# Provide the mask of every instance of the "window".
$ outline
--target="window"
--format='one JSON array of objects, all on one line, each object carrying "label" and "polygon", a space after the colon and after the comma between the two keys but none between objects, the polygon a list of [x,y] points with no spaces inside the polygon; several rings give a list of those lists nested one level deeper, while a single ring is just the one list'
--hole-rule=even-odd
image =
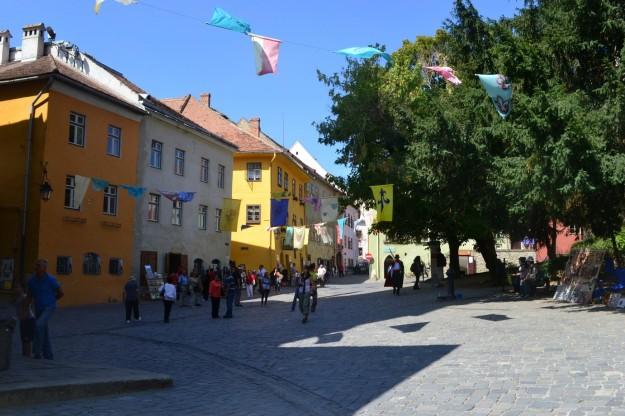
[{"label": "window", "polygon": [[162,153],[163,143],[153,140],[151,146],[150,163],[150,167],[161,169],[162,163]]},{"label": "window", "polygon": [[117,186],[109,185],[104,190],[103,210],[104,214],[111,215],[117,215]]},{"label": "window", "polygon": [[261,220],[261,209],[260,205],[247,205],[247,210],[246,208],[247,216],[247,224],[260,224]]},{"label": "window", "polygon": [[117,127],[111,126],[109,124],[108,129],[107,150],[107,154],[118,157],[120,157],[121,151],[121,129]]},{"label": "window", "polygon": [[200,178],[201,182],[205,182],[205,183],[209,182],[209,160],[205,158],[201,158],[201,167]]},{"label": "window", "polygon": [[99,255],[95,253],[88,253],[84,255],[83,264],[83,274],[94,275],[100,274],[101,270],[101,263]]},{"label": "window", "polygon": [[184,176],[184,169],[185,151],[179,149],[175,149],[175,174],[180,176]]},{"label": "window", "polygon": [[225,166],[221,165],[218,165],[218,188],[223,189],[224,189],[225,185]]},{"label": "window", "polygon": [[222,209],[217,208],[215,212],[215,231],[217,232],[221,232],[220,223],[222,213]]},{"label": "window", "polygon": [[294,179],[292,179],[292,183],[291,192],[293,197],[295,198],[296,196],[296,180]]},{"label": "window", "polygon": [[69,119],[69,143],[79,146],[84,147],[85,129],[85,125],[86,117],[83,115],[77,113],[71,112]]},{"label": "window", "polygon": [[364,248],[360,247],[359,246],[358,251],[359,256],[362,256],[363,254],[363,249]]},{"label": "window", "polygon": [[160,200],[160,195],[150,193],[148,199],[148,221],[159,222]]},{"label": "window", "polygon": [[199,205],[198,216],[198,228],[202,230],[206,230],[207,228],[207,221],[208,207],[205,205]]},{"label": "window", "polygon": [[256,162],[254,163],[248,163],[247,166],[247,181],[250,182],[257,181],[261,181],[261,163]]},{"label": "window", "polygon": [[119,258],[111,258],[109,261],[109,274],[116,275],[122,275],[123,273],[123,259]]},{"label": "window", "polygon": [[171,224],[174,225],[181,226],[182,224],[182,202],[180,201],[173,201]]},{"label": "window", "polygon": [[75,195],[75,177],[67,174],[66,178],[65,193],[64,203],[64,207],[68,209],[76,209],[76,210],[80,208],[76,200]]},{"label": "window", "polygon": [[303,186],[301,183],[299,186],[299,200],[300,202],[304,202],[303,195]]},{"label": "window", "polygon": [[70,256],[58,256],[57,258],[56,273],[60,275],[68,275],[72,273],[72,260]]},{"label": "window", "polygon": [[284,190],[288,192],[289,186],[289,176],[287,172],[284,172]]},{"label": "window", "polygon": [[279,167],[277,169],[277,183],[279,187],[282,187],[283,173],[282,169],[283,168]]}]

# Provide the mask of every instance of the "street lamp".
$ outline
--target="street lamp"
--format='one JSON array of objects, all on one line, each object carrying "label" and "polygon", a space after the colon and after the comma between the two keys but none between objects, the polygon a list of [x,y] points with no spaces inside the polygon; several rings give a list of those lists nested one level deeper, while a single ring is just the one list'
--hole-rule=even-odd
[{"label": "street lamp", "polygon": [[47,163],[46,161],[43,165],[43,174],[42,183],[40,186],[40,192],[41,198],[44,202],[50,200],[51,196],[52,196],[53,190],[51,186],[48,181],[47,172]]}]

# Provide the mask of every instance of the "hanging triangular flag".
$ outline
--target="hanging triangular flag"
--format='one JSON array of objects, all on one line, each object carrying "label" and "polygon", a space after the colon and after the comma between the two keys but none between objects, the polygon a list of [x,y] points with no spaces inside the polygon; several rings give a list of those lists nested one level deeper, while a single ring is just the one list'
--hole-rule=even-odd
[{"label": "hanging triangular flag", "polygon": [[236,199],[224,198],[223,202],[221,215],[219,219],[219,226],[222,231],[237,231],[238,219],[241,201],[240,199]]},{"label": "hanging triangular flag", "polygon": [[250,24],[229,14],[229,13],[222,9],[217,7],[214,11],[210,22],[207,23],[207,24],[225,29],[234,31],[239,32],[245,34],[251,32]]},{"label": "hanging triangular flag", "polygon": [[338,240],[342,240],[344,231],[345,224],[346,222],[346,218],[341,218],[337,220],[338,232]]},{"label": "hanging triangular flag", "polygon": [[74,178],[75,183],[74,194],[74,199],[78,207],[80,207],[90,183],[91,179],[90,177],[86,177],[78,175],[75,175]]},{"label": "hanging triangular flag", "polygon": [[294,227],[290,226],[288,226],[287,228],[286,226],[286,231],[283,245],[287,247],[293,247],[294,239]]},{"label": "hanging triangular flag", "polygon": [[277,68],[279,53],[279,47],[281,42],[282,41],[254,34],[250,36],[253,43],[257,75],[262,75],[277,72]]},{"label": "hanging triangular flag", "polygon": [[438,74],[444,79],[452,84],[456,86],[461,84],[462,82],[455,74],[454,70],[452,68],[445,66],[433,66],[429,67],[425,68]]},{"label": "hanging triangular flag", "polygon": [[143,187],[140,187],[122,184],[121,188],[125,189],[131,197],[136,198],[140,198],[144,193],[147,189]]},{"label": "hanging triangular flag", "polygon": [[376,222],[381,222],[385,221],[392,222],[393,218],[393,187],[392,183],[387,185],[370,186],[372,191],[376,206],[375,208],[377,213],[376,218]]},{"label": "hanging triangular flag", "polygon": [[338,197],[330,197],[328,198],[321,198],[321,217],[322,221],[327,222],[336,221],[338,214]]},{"label": "hanging triangular flag", "polygon": [[293,248],[296,249],[303,249],[305,244],[305,236],[306,228],[304,227],[294,227],[293,240]]},{"label": "hanging triangular flag", "polygon": [[391,55],[376,48],[370,47],[351,47],[336,51],[336,53],[342,54],[350,57],[357,58],[370,58],[374,56],[379,55],[383,57],[387,62],[392,63]]},{"label": "hanging triangular flag", "polygon": [[162,191],[161,189],[160,193],[168,199],[172,201],[190,202],[194,199],[195,192],[176,192]]},{"label": "hanging triangular flag", "polygon": [[100,178],[92,177],[91,180],[91,184],[92,188],[96,191],[102,191],[107,187],[109,186],[109,182]]},{"label": "hanging triangular flag", "polygon": [[[94,10],[95,14],[99,14],[100,9],[105,0],[96,0],[95,4],[94,5]],[[137,0],[114,0],[117,2],[126,6],[131,5],[137,3]]]},{"label": "hanging triangular flag", "polygon": [[512,103],[512,85],[507,77],[500,74],[492,75],[476,74],[479,78],[481,84],[492,100],[499,115],[503,118],[510,114]]}]

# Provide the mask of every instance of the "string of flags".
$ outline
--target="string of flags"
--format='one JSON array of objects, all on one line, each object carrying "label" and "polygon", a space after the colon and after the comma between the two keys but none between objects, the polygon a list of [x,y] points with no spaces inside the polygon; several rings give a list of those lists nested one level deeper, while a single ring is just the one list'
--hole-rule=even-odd
[{"label": "string of flags", "polygon": [[[232,15],[223,9],[216,6],[211,18],[207,25],[240,33],[251,38],[257,75],[273,74],[277,73],[280,45],[286,41],[253,33],[250,23]],[[492,100],[499,115],[503,118],[507,117],[511,112],[512,85],[506,76],[499,74],[476,74],[481,84]],[[351,47],[329,52],[340,54],[352,58],[368,59],[376,56],[380,56],[385,59],[388,65],[392,65],[393,61],[390,54],[374,47],[367,46],[363,47]],[[463,83],[456,74],[453,68],[446,66],[428,66],[423,69],[434,72],[452,85],[458,86]],[[146,2],[138,0],[113,0],[126,6],[137,4],[150,5]],[[105,0],[95,0],[94,11],[97,15]],[[172,10],[160,8],[160,10],[174,14],[182,15]]]}]

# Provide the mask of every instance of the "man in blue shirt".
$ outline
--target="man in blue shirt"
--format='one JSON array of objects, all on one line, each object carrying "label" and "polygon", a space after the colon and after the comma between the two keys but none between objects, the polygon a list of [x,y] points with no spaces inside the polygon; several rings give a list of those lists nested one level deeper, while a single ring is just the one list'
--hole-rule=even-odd
[{"label": "man in blue shirt", "polygon": [[48,322],[56,307],[56,301],[63,296],[63,292],[55,277],[47,273],[47,260],[43,259],[38,259],[35,265],[35,272],[28,282],[28,303],[34,302],[36,324],[35,322],[34,349],[34,358],[44,358],[50,360],[54,359],[53,358],[48,328]]}]

